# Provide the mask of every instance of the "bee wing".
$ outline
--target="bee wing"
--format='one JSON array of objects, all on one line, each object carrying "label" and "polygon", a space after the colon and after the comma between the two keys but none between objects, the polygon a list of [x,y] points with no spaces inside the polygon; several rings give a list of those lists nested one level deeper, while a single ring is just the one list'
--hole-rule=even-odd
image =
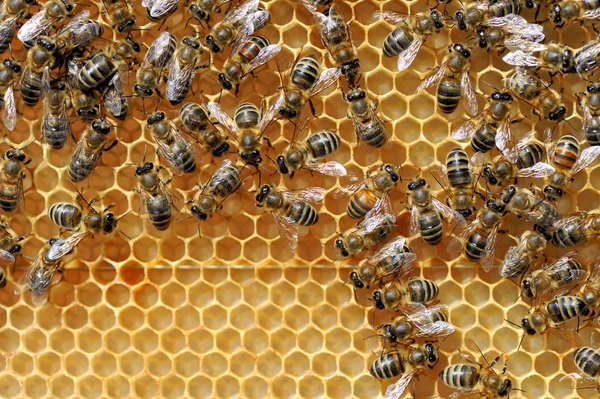
[{"label": "bee wing", "polygon": [[598,388],[599,384],[597,380],[590,378],[586,376],[582,376],[576,373],[572,373],[564,376],[560,379],[560,383],[564,386],[568,388],[575,389],[593,389]]},{"label": "bee wing", "polygon": [[536,132],[537,131],[533,130],[524,135],[512,148],[506,148],[503,155],[509,158],[515,162],[517,157],[518,151],[525,147],[531,139],[535,136]]},{"label": "bee wing", "polygon": [[230,52],[229,58],[233,57],[233,56],[237,55],[243,46],[247,41],[254,31],[254,25],[251,20],[248,20],[239,28],[237,37],[234,42],[231,53]]},{"label": "bee wing", "polygon": [[525,253],[527,242],[527,240],[521,238],[518,245],[510,247],[506,253],[500,273],[502,277],[510,278],[516,276],[511,273],[516,265],[521,259],[521,255]]},{"label": "bee wing", "polygon": [[517,51],[512,51],[503,56],[503,61],[510,65],[526,67],[539,67],[543,66],[542,62],[534,55],[521,50],[515,50]]},{"label": "bee wing", "polygon": [[511,129],[511,122],[509,118],[505,118],[501,123],[497,130],[496,137],[496,147],[502,152],[504,152],[514,140]]},{"label": "bee wing", "polygon": [[223,23],[226,24],[233,24],[237,22],[248,15],[248,14],[257,10],[259,4],[259,0],[248,0],[243,4],[235,8],[225,16]]},{"label": "bee wing", "polygon": [[345,32],[348,40],[350,37],[350,32],[346,20],[340,7],[336,4],[332,4],[327,15],[317,12],[313,14],[315,25],[323,43],[329,52],[331,54],[335,54],[335,43],[331,43],[331,41],[327,40],[327,36],[326,32],[333,31],[340,31],[338,21],[342,21],[341,24]]},{"label": "bee wing", "polygon": [[4,20],[0,23],[0,42],[4,42],[8,38],[13,36],[19,19],[18,15]]},{"label": "bee wing", "polygon": [[406,50],[399,53],[397,64],[398,71],[402,71],[407,69],[413,62],[422,46],[424,42],[423,36],[421,39],[415,39]]},{"label": "bee wing", "polygon": [[312,205],[318,204],[322,201],[326,194],[326,190],[320,187],[311,187],[305,189],[293,191],[283,191],[282,196],[292,201],[301,201],[306,202]]},{"label": "bee wing", "polygon": [[413,237],[420,233],[419,232],[419,221],[420,213],[418,208],[415,204],[411,208],[411,214],[409,226],[409,234],[412,238]]},{"label": "bee wing", "polygon": [[147,7],[151,6],[154,2],[156,0],[141,0],[141,3],[143,7]]},{"label": "bee wing", "polygon": [[440,65],[437,71],[425,78],[417,88],[416,91],[417,93],[421,91],[430,87],[438,82],[443,76],[448,65],[448,61],[446,61]]},{"label": "bee wing", "polygon": [[268,62],[276,56],[280,52],[281,48],[278,44],[272,44],[263,48],[256,57],[251,63],[247,71],[244,76],[250,73]]},{"label": "bee wing", "polygon": [[4,95],[4,104],[1,115],[3,123],[8,130],[13,131],[15,127],[17,119],[17,114],[16,105],[14,97],[14,91],[12,86],[13,85],[9,86]]},{"label": "bee wing", "polygon": [[333,194],[334,199],[338,199],[344,196],[351,196],[363,186],[369,178],[365,178],[356,182],[339,188],[334,191],[334,196]]},{"label": "bee wing", "polygon": [[[434,161],[433,163],[428,166],[429,171],[438,184],[444,189],[450,185],[448,180],[446,168],[443,164],[438,161]],[[469,163],[469,171],[471,167]]]},{"label": "bee wing", "polygon": [[392,257],[394,263],[398,263],[396,272],[400,270],[400,266],[405,265],[407,269],[411,269],[416,259],[416,254],[403,252],[402,251],[408,240],[402,236],[397,236],[397,237],[389,241],[384,245],[374,254],[367,259],[371,263],[376,263],[384,259]]},{"label": "bee wing", "polygon": [[418,336],[424,337],[431,336],[446,336],[451,334],[456,330],[450,323],[440,320],[434,321],[432,316],[433,312],[442,311],[448,308],[444,305],[440,304],[427,307],[421,304],[416,303],[411,305],[413,311],[405,313],[407,317],[419,330]]},{"label": "bee wing", "polygon": [[568,272],[578,281],[588,276],[587,272],[581,270],[573,271],[569,271],[569,263],[578,253],[574,251],[571,251],[560,258],[549,264],[542,266],[543,269],[551,273],[561,273],[561,275],[564,270]]},{"label": "bee wing", "polygon": [[484,111],[467,120],[452,132],[452,138],[456,140],[461,140],[470,139],[475,133],[478,128],[482,125],[484,121],[485,111]]},{"label": "bee wing", "polygon": [[582,124],[582,128],[583,130],[587,130],[589,126],[590,121],[592,120],[589,106],[588,105],[584,105],[582,108],[583,112]]},{"label": "bee wing", "polygon": [[16,260],[14,256],[14,255],[9,252],[4,250],[0,250],[0,265],[2,265],[8,267],[15,264]]},{"label": "bee wing", "polygon": [[152,65],[162,69],[172,60],[173,53],[170,49],[170,43],[174,40],[176,40],[175,36],[168,32],[163,32],[152,43],[145,56],[141,67],[148,65]]},{"label": "bee wing", "polygon": [[341,68],[328,68],[321,72],[317,81],[310,90],[310,97],[314,96],[325,90],[333,84],[339,79],[341,72]]},{"label": "bee wing", "polygon": [[290,250],[295,251],[297,247],[298,237],[298,227],[288,222],[285,217],[275,212],[271,212],[274,218],[279,232],[281,237]]},{"label": "bee wing", "polygon": [[178,57],[176,57],[170,71],[169,76],[167,80],[166,91],[166,95],[167,99],[174,99],[177,97],[177,93],[181,91],[185,86],[191,77],[195,69],[195,62],[191,62],[183,66],[181,64]]},{"label": "bee wing", "polygon": [[365,217],[372,217],[379,214],[381,215],[386,214],[391,214],[393,211],[390,196],[387,194],[381,198],[376,201],[374,207],[368,211]]},{"label": "bee wing", "polygon": [[267,128],[272,122],[278,113],[282,106],[284,102],[284,98],[280,95],[275,102],[271,106],[266,113],[262,115],[258,128],[261,135]]},{"label": "bee wing", "polygon": [[48,250],[46,256],[50,260],[55,261],[60,259],[70,253],[82,240],[86,238],[92,234],[91,232],[83,232],[79,233],[76,233],[69,237],[63,240],[59,240],[52,245]]},{"label": "bee wing", "polygon": [[207,108],[211,116],[212,116],[217,120],[219,124],[223,126],[235,140],[238,140],[237,130],[237,126],[233,120],[224,112],[220,105],[220,104],[211,101],[207,104]]},{"label": "bee wing", "polygon": [[477,98],[476,93],[472,86],[468,68],[463,71],[461,82],[462,90],[461,95],[463,99],[465,108],[468,114],[473,116],[477,114],[478,110]]},{"label": "bee wing", "polygon": [[302,5],[316,18],[319,13],[316,7],[312,1],[313,0],[301,0]]},{"label": "bee wing", "polygon": [[484,255],[481,261],[481,264],[485,272],[489,272],[492,269],[495,257],[497,238],[497,234],[498,230],[497,226],[492,229],[492,233],[488,236],[486,245]]},{"label": "bee wing", "polygon": [[593,283],[599,280],[600,278],[600,257],[599,257],[597,258],[596,258],[593,264],[590,268],[590,270],[588,280],[588,284]]},{"label": "bee wing", "polygon": [[466,221],[463,216],[445,204],[440,201],[436,198],[432,196],[431,199],[433,207],[443,216],[446,221],[451,222],[455,222],[460,225]]},{"label": "bee wing", "polygon": [[555,169],[551,165],[541,162],[536,163],[536,164],[529,168],[520,169],[516,175],[517,177],[530,178],[541,178],[548,177],[555,173]]},{"label": "bee wing", "polygon": [[359,223],[359,228],[363,228],[367,232],[371,232],[385,224],[389,221],[395,224],[396,219],[395,215],[391,214],[378,214],[374,215],[369,215],[369,217],[365,217],[363,221]]},{"label": "bee wing", "polygon": [[118,90],[114,84],[111,84],[105,92],[103,96],[104,104],[105,106],[113,116],[120,115],[123,110],[122,93]]},{"label": "bee wing", "polygon": [[37,306],[44,304],[47,300],[47,295],[53,279],[56,269],[46,269],[42,262],[42,258],[43,254],[41,254],[19,279],[16,283],[14,293],[17,294],[22,294],[28,290],[31,290],[32,294],[32,302]]},{"label": "bee wing", "polygon": [[463,243],[475,230],[477,226],[477,219],[469,224],[462,230],[458,236],[453,238],[450,242],[448,246],[448,253],[452,255],[457,255],[462,251],[463,247]]},{"label": "bee wing", "polygon": [[575,163],[569,171],[569,175],[573,176],[575,175],[593,163],[600,154],[600,146],[593,146],[584,149]]},{"label": "bee wing", "polygon": [[41,34],[47,31],[50,27],[55,21],[51,20],[47,17],[47,10],[45,7],[41,9],[22,25],[17,34],[18,39],[23,43],[31,41]]},{"label": "bee wing", "polygon": [[407,19],[407,15],[406,14],[402,14],[394,11],[381,10],[373,13],[373,17],[377,19],[383,19],[387,22],[391,24],[396,24]]},{"label": "bee wing", "polygon": [[600,8],[595,8],[593,9],[587,10],[577,19],[584,20],[596,20],[600,19]]},{"label": "bee wing", "polygon": [[[517,36],[511,36],[505,40],[505,45],[511,52],[515,52],[519,51],[527,53],[531,53],[543,51],[547,49],[546,45],[538,42],[527,37]],[[521,65],[519,64],[511,64],[514,65]],[[539,37],[535,37],[536,40]],[[531,54],[528,55],[531,56]]]},{"label": "bee wing", "polygon": [[392,384],[387,387],[385,395],[385,399],[399,399],[403,394],[408,386],[419,370],[419,369],[415,368],[409,372],[403,373],[399,380]]},{"label": "bee wing", "polygon": [[598,349],[600,346],[600,332],[596,331],[594,331],[591,333],[590,340],[590,346],[595,349]]},{"label": "bee wing", "polygon": [[309,163],[305,165],[307,169],[309,169],[322,174],[335,177],[346,176],[347,172],[343,165],[337,162],[333,161],[328,161],[330,162],[325,162]]},{"label": "bee wing", "polygon": [[71,33],[71,37],[73,41],[72,45],[76,47],[89,45],[96,37],[91,30],[87,29],[87,24],[91,21],[89,20],[90,14],[90,10],[84,10],[69,20],[69,22],[61,28],[61,30],[56,34],[60,34],[68,31]]},{"label": "bee wing", "polygon": [[[182,136],[177,128],[171,123],[171,130],[174,140],[170,145],[160,140],[155,140],[158,146],[158,152],[165,160],[171,169],[176,175],[180,176],[184,174],[183,164],[178,163],[184,148],[188,151],[195,155],[196,151],[195,147]],[[177,153],[172,150],[172,146],[178,146]]]},{"label": "bee wing", "polygon": [[154,18],[161,18],[170,13],[173,9],[177,7],[180,0],[153,0],[150,10],[150,16]]}]

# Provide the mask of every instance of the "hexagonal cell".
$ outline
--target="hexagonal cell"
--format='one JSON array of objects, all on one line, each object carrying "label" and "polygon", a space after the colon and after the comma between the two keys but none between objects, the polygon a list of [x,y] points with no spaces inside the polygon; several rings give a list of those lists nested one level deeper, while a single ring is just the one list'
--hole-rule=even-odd
[{"label": "hexagonal cell", "polygon": [[25,393],[28,397],[35,398],[39,398],[45,396],[47,393],[47,388],[46,381],[42,377],[33,375],[28,377],[24,379],[24,389]]},{"label": "hexagonal cell", "polygon": [[[25,332],[22,338],[24,347],[25,349],[33,354],[43,351],[46,348],[47,340],[46,334],[39,330],[35,329],[32,329]],[[6,338],[13,340],[12,344],[18,346],[19,340],[18,336],[16,337],[12,334],[8,333]],[[10,347],[11,343],[9,340],[5,343]]]},{"label": "hexagonal cell", "polygon": [[115,322],[115,315],[112,309],[105,306],[100,306],[93,309],[90,316],[93,325],[98,329],[104,331],[109,329],[114,326]]},{"label": "hexagonal cell", "polygon": [[68,373],[73,376],[76,377],[84,375],[89,369],[88,359],[86,355],[81,352],[75,351],[68,354],[65,359],[65,368]]},{"label": "hexagonal cell", "polygon": [[48,376],[52,376],[56,374],[60,371],[61,367],[61,361],[60,357],[56,354],[51,352],[46,352],[48,353],[43,353],[38,356],[36,360],[37,369]]},{"label": "hexagonal cell", "polygon": [[214,348],[214,337],[209,331],[205,330],[199,330],[192,333],[188,338],[189,346],[195,352],[203,354],[208,352]]},{"label": "hexagonal cell", "polygon": [[11,369],[17,374],[24,377],[28,375],[32,372],[34,365],[33,359],[28,355],[24,353],[17,353],[9,359],[9,365]]},{"label": "hexagonal cell", "polygon": [[115,375],[108,378],[106,382],[106,390],[109,396],[115,398],[123,398],[127,397],[130,393],[130,385],[128,380],[123,376],[119,375]]},{"label": "hexagonal cell", "polygon": [[173,314],[172,310],[162,306],[158,306],[152,308],[147,315],[147,322],[153,329],[157,331],[161,331],[167,329],[173,322]]},{"label": "hexagonal cell", "polygon": [[119,369],[124,373],[129,376],[133,376],[140,373],[144,367],[144,360],[142,356],[138,353],[133,351],[128,352],[124,353],[118,358],[119,362]]},{"label": "hexagonal cell", "polygon": [[156,380],[147,375],[143,375],[136,378],[133,382],[133,386],[136,397],[143,398],[153,398],[157,396],[158,390],[158,384]]},{"label": "hexagonal cell", "polygon": [[70,397],[74,394],[75,386],[74,381],[70,378],[66,376],[56,376],[50,380],[50,391],[53,396],[61,399]]},{"label": "hexagonal cell", "polygon": [[177,374],[186,377],[190,377],[194,375],[197,375],[200,369],[200,359],[196,356],[188,352],[184,352],[176,357],[173,361],[174,368]]},{"label": "hexagonal cell", "polygon": [[117,363],[116,359],[112,354],[105,352],[100,352],[95,354],[91,360],[92,369],[95,374],[103,377],[107,377],[115,373],[117,369]]},{"label": "hexagonal cell", "polygon": [[134,347],[138,350],[143,353],[149,353],[157,349],[158,345],[158,335],[151,330],[145,328],[136,332],[133,336],[132,342]]}]

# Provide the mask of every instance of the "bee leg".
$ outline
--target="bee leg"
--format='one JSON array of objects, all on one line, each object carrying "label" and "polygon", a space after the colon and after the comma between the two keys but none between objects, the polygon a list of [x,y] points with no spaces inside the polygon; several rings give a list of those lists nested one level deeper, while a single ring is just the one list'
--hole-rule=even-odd
[{"label": "bee leg", "polygon": [[308,100],[308,101],[311,111],[312,114],[315,118],[316,116],[316,112],[314,106],[314,105],[311,99]]},{"label": "bee leg", "polygon": [[118,143],[118,140],[114,140],[109,146],[104,148],[103,151],[104,152],[106,152],[110,150],[115,147]]},{"label": "bee leg", "polygon": [[273,146],[270,140],[271,139],[266,138],[268,137],[263,137],[263,141],[267,143],[267,145],[269,148],[273,148]]},{"label": "bee leg", "polygon": [[234,96],[235,95],[236,97],[239,91],[239,84],[236,84]]}]

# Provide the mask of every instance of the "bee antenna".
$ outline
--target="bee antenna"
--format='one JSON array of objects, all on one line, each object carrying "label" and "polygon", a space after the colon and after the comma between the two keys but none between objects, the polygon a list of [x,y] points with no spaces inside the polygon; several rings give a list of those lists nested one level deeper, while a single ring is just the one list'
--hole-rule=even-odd
[{"label": "bee antenna", "polygon": [[117,228],[117,229],[119,232],[121,234],[129,240],[131,240],[131,237],[126,234],[126,233],[121,230],[122,229]]},{"label": "bee antenna", "polygon": [[115,224],[116,223],[123,218],[128,215],[128,214],[132,212],[132,210],[130,210],[128,211],[123,214],[118,218],[115,220]]},{"label": "bee antenna", "polygon": [[567,123],[572,129],[574,133],[578,133],[577,129],[576,129],[570,121],[566,119],[564,119],[565,123]]},{"label": "bee antenna", "polygon": [[517,349],[517,352],[521,350],[520,349],[524,340],[525,336],[525,332],[523,332],[520,342]]},{"label": "bee antenna", "polygon": [[146,142],[144,149],[143,162],[145,162],[147,153],[147,148],[148,144]]}]

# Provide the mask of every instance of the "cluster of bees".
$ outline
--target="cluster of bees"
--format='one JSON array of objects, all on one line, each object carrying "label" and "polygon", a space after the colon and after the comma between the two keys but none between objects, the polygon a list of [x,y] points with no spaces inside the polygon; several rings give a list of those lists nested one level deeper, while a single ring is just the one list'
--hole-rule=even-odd
[{"label": "cluster of bees", "polygon": [[[236,3],[213,0],[185,1],[190,16],[204,32],[179,38],[165,29],[148,47],[143,59],[135,34],[141,17],[158,30],[184,2],[175,0],[141,0],[147,15],[137,17],[129,0],[101,0],[98,20],[93,20],[88,9],[75,14],[78,4],[68,0],[50,0],[44,3],[27,0],[5,0],[0,7],[0,53],[11,53],[0,63],[1,116],[6,129],[15,130],[18,116],[15,93],[20,93],[22,107],[42,106],[41,141],[53,150],[62,149],[72,138],[70,115],[86,123],[66,170],[74,191],[74,203],[54,203],[48,210],[49,219],[69,235],[52,238],[16,284],[15,293],[31,292],[34,305],[46,302],[49,288],[59,280],[63,261],[86,237],[114,233],[120,218],[107,207],[99,211],[77,188],[89,179],[103,154],[119,142],[109,138],[116,121],[130,116],[129,97],[160,98],[180,107],[178,116],[170,119],[165,111],[143,112],[161,164],[145,161],[132,166],[141,202],[139,216],[149,229],[168,230],[178,211],[201,223],[213,217],[228,197],[258,175],[254,193],[255,203],[272,214],[284,242],[295,251],[300,227],[318,223],[318,206],[327,191],[317,186],[291,192],[260,181],[263,158],[268,158],[280,173],[292,177],[302,169],[335,177],[346,176],[344,165],[324,160],[339,148],[342,140],[336,131],[326,130],[308,134],[313,97],[343,80],[347,89],[341,92],[358,141],[371,148],[385,148],[392,136],[378,113],[379,104],[361,86],[360,60],[341,6],[328,0],[302,0],[329,56],[329,69],[316,54],[299,55],[293,62],[285,62],[280,46],[255,33],[270,23],[270,13],[255,0]],[[600,38],[577,49],[558,43],[543,44],[545,37],[541,24],[529,22],[519,15],[524,8],[536,8],[536,20],[543,9],[548,11],[548,22],[561,26],[574,21],[600,20],[600,2],[591,0],[500,0],[463,3],[452,16],[447,1],[426,12],[408,15],[386,10],[373,15],[396,25],[381,45],[384,57],[398,57],[398,72],[408,69],[428,36],[450,28],[469,32],[469,40],[450,44],[444,61],[422,81],[417,92],[436,85],[438,109],[443,113],[453,113],[461,103],[472,117],[451,133],[456,141],[470,140],[471,157],[459,146],[448,153],[445,164],[434,162],[426,170],[447,192],[446,204],[434,197],[423,171],[408,181],[406,206],[410,212],[409,238],[391,236],[397,224],[389,194],[403,181],[400,165],[384,164],[367,174],[366,178],[337,190],[333,198],[348,197],[347,216],[358,221],[356,227],[340,234],[333,244],[340,258],[353,257],[382,246],[353,269],[348,278],[356,290],[372,288],[373,309],[397,311],[399,316],[377,328],[385,347],[369,369],[375,378],[401,378],[388,388],[386,398],[399,398],[418,374],[439,362],[440,339],[454,333],[441,304],[434,303],[440,290],[433,281],[411,276],[417,258],[408,245],[418,242],[435,246],[443,240],[444,222],[456,227],[447,252],[456,257],[461,255],[490,272],[496,258],[496,242],[506,215],[512,213],[535,224],[503,257],[500,274],[507,279],[521,279],[522,298],[531,304],[531,311],[516,326],[526,335],[566,332],[560,327],[571,318],[595,319],[600,313],[600,261],[586,271],[572,252],[531,272],[548,245],[571,249],[600,236],[600,213],[580,212],[562,216],[555,205],[566,192],[570,181],[600,155],[600,83],[591,83],[578,97],[584,116],[582,129],[589,146],[585,149],[574,133],[553,138],[553,129],[545,130],[543,143],[535,138],[535,130],[516,141],[511,132],[511,107],[515,98],[531,106],[539,118],[560,124],[568,113],[560,94],[541,75],[576,74],[589,81],[600,66]],[[215,79],[224,91],[235,91],[269,61],[276,60],[283,87],[269,104],[242,102],[231,117],[217,101],[187,102],[195,79],[212,65],[212,54],[231,51]],[[441,382],[458,390],[454,397],[507,397],[515,388],[512,380],[492,368],[503,356],[491,362],[464,354],[467,363],[450,365],[440,373]],[[477,47],[502,54],[505,62],[515,67],[501,89],[495,89],[481,113],[469,75],[472,53]],[[22,210],[24,169],[31,160],[26,154],[27,144],[20,148],[11,146],[2,157],[0,168],[0,208],[8,214]],[[234,143],[238,160],[224,159],[185,205],[168,188],[170,180],[162,178],[164,168],[176,175],[197,173],[197,147],[219,159],[228,156]],[[600,388],[600,351],[585,347],[575,350],[575,362],[581,373],[564,377],[567,386]],[[294,123],[294,137],[281,154],[271,158],[266,130],[278,119]],[[0,258],[6,265],[14,263],[26,237],[17,237],[4,221],[0,225]],[[518,178],[547,178],[544,188],[518,186]],[[118,39],[96,48],[106,26],[114,30]],[[27,54],[25,63],[13,59],[14,35]],[[490,159],[487,154],[496,148],[501,154]],[[218,13],[224,14],[216,24],[212,21]],[[467,344],[480,353],[474,341]]]}]

